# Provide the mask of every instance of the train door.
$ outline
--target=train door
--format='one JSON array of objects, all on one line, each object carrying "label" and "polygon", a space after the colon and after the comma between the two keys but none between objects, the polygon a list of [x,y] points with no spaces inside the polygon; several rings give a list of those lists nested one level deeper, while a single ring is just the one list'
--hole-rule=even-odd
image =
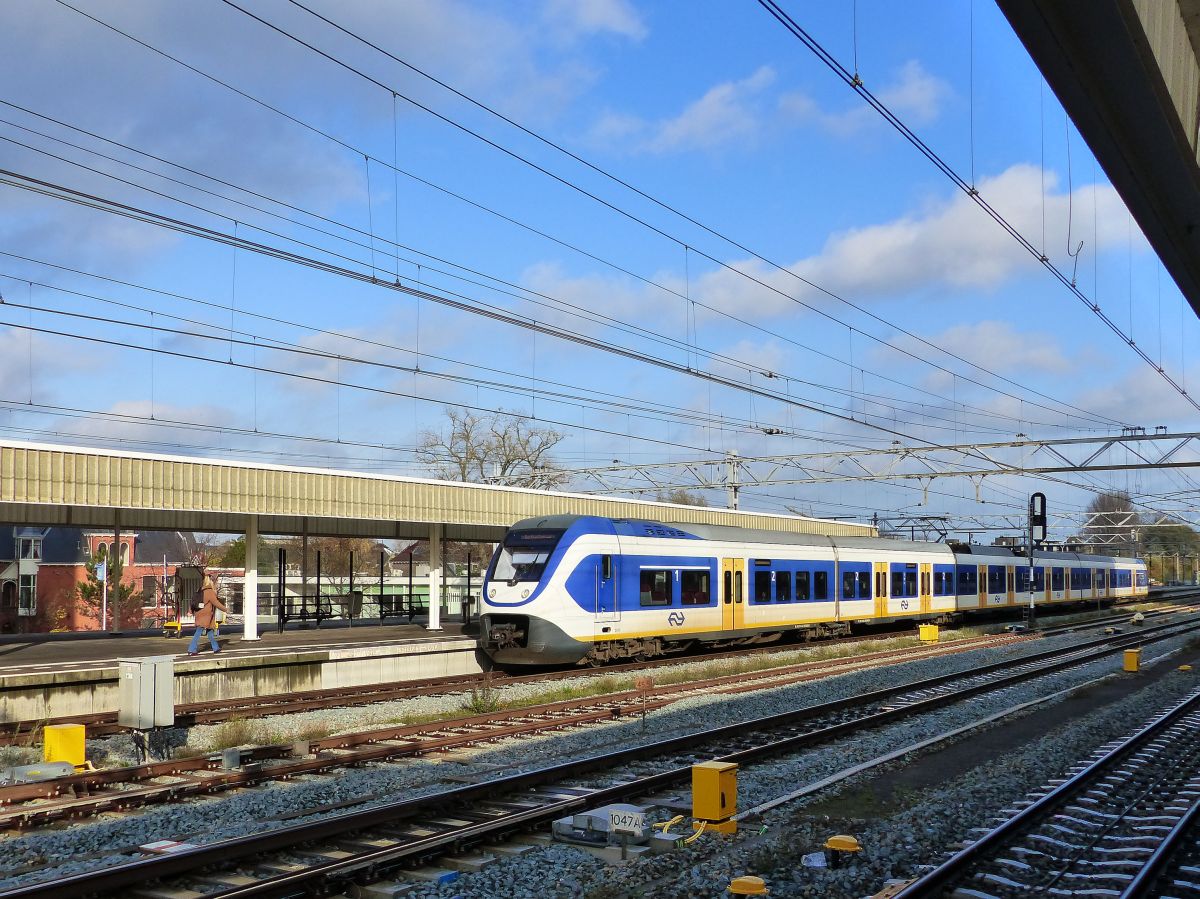
[{"label": "train door", "polygon": [[617,597],[615,570],[616,558],[612,555],[606,554],[601,556],[595,570],[595,597],[596,621],[607,623],[621,621],[621,612]]},{"label": "train door", "polygon": [[744,620],[744,598],[745,560],[741,558],[723,558],[721,563],[722,579],[721,592],[722,630],[734,630],[742,627]]},{"label": "train door", "polygon": [[882,618],[887,617],[888,589],[888,563],[873,563],[874,579],[875,617]]},{"label": "train door", "polygon": [[988,567],[985,565],[977,565],[977,593],[978,607],[982,609],[988,607]]},{"label": "train door", "polygon": [[1015,604],[1016,600],[1015,579],[1015,568],[1011,566],[1007,566],[1007,600],[1010,605]]},{"label": "train door", "polygon": [[920,612],[927,613],[931,611],[932,595],[932,563],[920,563],[919,572],[919,580]]}]

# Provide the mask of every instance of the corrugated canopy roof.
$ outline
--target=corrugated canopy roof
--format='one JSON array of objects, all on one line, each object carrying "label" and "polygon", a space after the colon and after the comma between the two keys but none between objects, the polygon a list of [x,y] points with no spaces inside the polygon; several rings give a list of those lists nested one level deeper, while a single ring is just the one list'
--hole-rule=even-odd
[{"label": "corrugated canopy roof", "polygon": [[259,533],[424,539],[430,524],[443,523],[447,540],[496,540],[516,520],[542,515],[577,514],[754,528],[788,533],[873,536],[871,526],[802,517],[686,506],[636,500],[394,476],[329,469],[301,468],[219,460],[4,441],[0,443],[0,520],[15,524],[137,528],[235,533],[244,532],[249,516],[257,516]]}]

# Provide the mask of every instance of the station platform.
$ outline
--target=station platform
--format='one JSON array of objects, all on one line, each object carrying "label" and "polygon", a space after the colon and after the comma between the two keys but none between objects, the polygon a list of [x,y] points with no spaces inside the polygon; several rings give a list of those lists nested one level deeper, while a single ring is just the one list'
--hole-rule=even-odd
[{"label": "station platform", "polygon": [[190,633],[176,639],[159,634],[78,639],[31,639],[0,644],[0,721],[34,720],[117,711],[119,660],[168,656],[174,659],[175,702],[184,703],[377,684],[481,671],[475,652],[476,638],[459,622],[446,622],[441,631],[430,632],[421,624],[368,625],[268,631],[257,641],[242,641],[240,627],[220,636],[221,653],[212,654],[205,639],[197,656],[187,655]]}]

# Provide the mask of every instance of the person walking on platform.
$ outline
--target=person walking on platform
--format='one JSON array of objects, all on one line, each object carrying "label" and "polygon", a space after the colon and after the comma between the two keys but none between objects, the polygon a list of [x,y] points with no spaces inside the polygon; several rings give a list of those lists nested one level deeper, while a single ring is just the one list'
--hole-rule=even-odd
[{"label": "person walking on platform", "polygon": [[217,611],[227,612],[225,604],[220,600],[210,577],[206,574],[203,579],[202,586],[194,602],[196,629],[187,653],[192,656],[197,655],[201,637],[207,632],[213,653],[221,652],[217,637],[215,621]]}]

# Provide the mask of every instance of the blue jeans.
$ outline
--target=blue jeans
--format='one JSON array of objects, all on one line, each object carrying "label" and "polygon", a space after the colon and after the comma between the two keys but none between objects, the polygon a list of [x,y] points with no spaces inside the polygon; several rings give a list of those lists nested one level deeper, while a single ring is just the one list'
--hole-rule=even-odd
[{"label": "blue jeans", "polygon": [[216,652],[220,650],[216,635],[216,630],[197,627],[189,647],[189,653],[194,653],[198,651],[200,638],[207,632],[209,638],[212,651]]}]

